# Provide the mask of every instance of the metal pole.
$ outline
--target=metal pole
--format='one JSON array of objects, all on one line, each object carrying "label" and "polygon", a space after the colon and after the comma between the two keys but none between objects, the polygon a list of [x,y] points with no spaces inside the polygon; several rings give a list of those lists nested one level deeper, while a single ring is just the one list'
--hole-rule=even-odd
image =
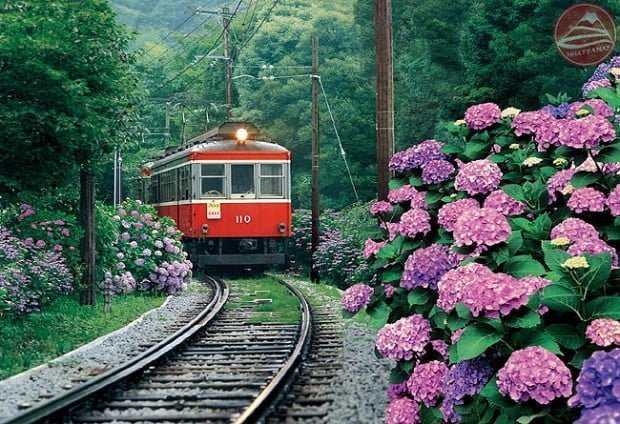
[{"label": "metal pole", "polygon": [[165,147],[166,147],[170,138],[170,130],[171,110],[172,106],[170,101],[167,101],[165,105],[166,105],[165,114],[166,112],[165,123],[165,132],[164,130]]},{"label": "metal pole", "polygon": [[376,38],[375,42],[376,52],[376,110],[377,158],[377,195],[379,200],[387,200],[388,184],[391,174],[388,168],[389,160],[395,151],[393,142],[394,134],[393,87],[392,27],[392,7],[391,0],[375,0],[375,24]]},{"label": "metal pole", "polygon": [[117,169],[118,163],[118,147],[115,147],[114,151],[113,168],[113,203],[114,207],[118,206],[117,198],[118,198],[117,192],[118,188],[118,183],[117,179],[118,173]]},{"label": "metal pole", "polygon": [[232,68],[231,45],[229,26],[230,25],[229,10],[228,8],[223,8],[222,10],[224,33],[224,46],[225,68],[226,90],[226,97],[227,119],[230,122],[232,115],[231,111],[232,107],[233,96],[232,89]]},{"label": "metal pole", "polygon": [[315,256],[318,248],[319,240],[319,224],[320,202],[319,159],[320,155],[319,110],[319,43],[317,37],[313,37],[312,42],[312,175],[311,224],[312,228],[311,245],[312,260],[311,271],[311,281],[317,284],[320,280],[318,269]]}]

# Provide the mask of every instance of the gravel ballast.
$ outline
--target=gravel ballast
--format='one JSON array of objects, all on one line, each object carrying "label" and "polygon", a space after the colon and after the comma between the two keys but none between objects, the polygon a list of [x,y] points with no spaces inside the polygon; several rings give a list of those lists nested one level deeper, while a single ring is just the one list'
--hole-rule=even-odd
[{"label": "gravel ballast", "polygon": [[179,317],[195,308],[197,304],[206,302],[211,297],[208,289],[198,283],[192,283],[185,292],[168,298],[162,306],[147,313],[122,329],[101,337],[80,348],[38,367],[9,378],[0,382],[0,419],[13,416],[23,409],[57,395],[78,385],[83,381],[116,367],[160,341],[164,333],[169,334],[171,326],[189,321],[191,317],[180,319]]}]

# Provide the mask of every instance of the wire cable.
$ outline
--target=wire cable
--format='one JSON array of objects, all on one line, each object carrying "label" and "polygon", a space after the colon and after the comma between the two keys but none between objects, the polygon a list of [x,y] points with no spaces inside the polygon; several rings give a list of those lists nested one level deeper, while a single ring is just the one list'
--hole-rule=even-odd
[{"label": "wire cable", "polygon": [[246,39],[244,43],[238,50],[238,55],[239,55],[252,39],[260,30],[263,25],[268,19],[276,6],[279,2],[281,0],[274,0],[270,8],[265,16],[259,24],[255,31]]},{"label": "wire cable", "polygon": [[143,55],[145,55],[161,44],[173,34],[176,32],[186,23],[193,17],[197,14],[194,11],[192,14],[188,16],[176,27],[170,32],[160,39],[156,44],[152,46],[143,53]]}]

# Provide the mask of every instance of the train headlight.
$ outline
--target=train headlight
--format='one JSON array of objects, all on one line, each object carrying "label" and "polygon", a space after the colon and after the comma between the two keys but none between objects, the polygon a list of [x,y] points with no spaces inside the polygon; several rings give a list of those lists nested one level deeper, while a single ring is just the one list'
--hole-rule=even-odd
[{"label": "train headlight", "polygon": [[207,234],[208,232],[209,227],[208,224],[202,224],[201,229],[201,230],[203,234]]},{"label": "train headlight", "polygon": [[280,233],[284,233],[286,230],[286,224],[282,223],[281,222],[278,226],[278,229]]},{"label": "train headlight", "polygon": [[248,136],[248,132],[245,128],[241,128],[236,131],[236,136],[237,140],[243,142],[247,140]]}]

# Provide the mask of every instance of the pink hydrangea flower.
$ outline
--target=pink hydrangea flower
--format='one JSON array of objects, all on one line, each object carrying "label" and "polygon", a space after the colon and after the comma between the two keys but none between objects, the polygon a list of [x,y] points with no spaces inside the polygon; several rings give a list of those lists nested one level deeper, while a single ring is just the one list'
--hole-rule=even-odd
[{"label": "pink hydrangea flower", "polygon": [[521,215],[526,210],[526,204],[516,200],[507,194],[502,190],[495,190],[487,196],[483,203],[483,207],[492,209],[506,216],[510,216]]},{"label": "pink hydrangea flower", "polygon": [[617,267],[618,265],[618,256],[615,249],[604,241],[597,238],[592,238],[588,239],[580,239],[568,248],[567,252],[572,256],[582,256],[585,254],[594,255],[606,252],[610,253],[612,261],[612,266]]},{"label": "pink hydrangea flower", "polygon": [[562,193],[565,189],[571,182],[572,178],[576,172],[574,168],[570,168],[563,170],[559,171],[549,178],[547,182],[547,190],[549,197],[549,203],[553,203],[557,200],[556,193]]},{"label": "pink hydrangea flower", "polygon": [[551,280],[544,278],[536,276],[528,276],[520,278],[520,281],[525,285],[530,288],[529,293],[532,294],[540,289],[548,286],[554,284]]},{"label": "pink hydrangea flower", "polygon": [[481,208],[479,203],[476,199],[466,198],[468,199],[463,199],[443,205],[438,212],[438,223],[448,231],[453,231],[457,220],[463,211]]},{"label": "pink hydrangea flower", "polygon": [[393,400],[388,404],[386,411],[386,424],[419,424],[422,422],[419,415],[420,409],[416,402],[408,398],[401,397]]},{"label": "pink hydrangea flower", "polygon": [[383,201],[379,201],[374,203],[373,203],[371,207],[370,208],[370,213],[374,216],[381,215],[387,213],[389,213],[393,211],[393,207],[389,202]]},{"label": "pink hydrangea flower", "polygon": [[401,219],[398,225],[398,232],[405,237],[414,238],[419,234],[424,235],[431,231],[430,216],[424,209],[414,208],[404,213],[401,217]]},{"label": "pink hydrangea flower", "polygon": [[551,239],[562,238],[568,238],[570,242],[575,242],[584,239],[598,238],[599,234],[595,227],[588,223],[578,218],[567,218],[559,224],[552,228],[551,233]]},{"label": "pink hydrangea flower", "polygon": [[567,203],[568,208],[576,213],[591,212],[602,212],[606,209],[607,201],[605,194],[595,189],[588,187],[584,187],[575,190],[571,195]]},{"label": "pink hydrangea flower", "polygon": [[498,165],[487,159],[482,159],[463,164],[460,168],[456,177],[455,184],[455,188],[460,191],[465,191],[471,196],[479,194],[487,194],[498,188],[503,175]]},{"label": "pink hydrangea flower", "polygon": [[369,303],[374,291],[371,287],[361,283],[359,283],[350,287],[343,292],[341,298],[343,307],[346,311],[355,313],[362,309]]},{"label": "pink hydrangea flower", "polygon": [[410,360],[416,356],[423,354],[430,340],[431,327],[429,322],[420,314],[416,314],[402,318],[391,324],[387,324],[379,331],[376,342],[377,351],[385,358],[396,360]]},{"label": "pink hydrangea flower", "polygon": [[604,318],[593,320],[586,329],[586,337],[595,344],[602,347],[607,347],[613,345],[620,345],[620,321],[615,320],[613,319]]},{"label": "pink hydrangea flower", "polygon": [[600,99],[592,99],[582,102],[573,102],[568,110],[567,114],[567,118],[577,118],[577,112],[585,107],[589,107],[593,110],[595,115],[606,118],[607,117],[614,116],[614,110],[606,103]]},{"label": "pink hydrangea flower", "polygon": [[557,398],[570,396],[572,392],[572,377],[569,369],[558,357],[549,351],[539,346],[531,346],[512,353],[506,363],[497,373],[497,385],[501,393],[520,403],[531,399],[544,406]]},{"label": "pink hydrangea flower", "polygon": [[[420,193],[413,187],[408,184],[397,189],[391,190],[388,194],[388,199],[391,203],[396,204],[402,203],[407,201],[418,200]],[[423,193],[422,200],[424,197],[425,193]]]},{"label": "pink hydrangea flower", "polygon": [[407,386],[412,397],[416,401],[424,403],[425,406],[430,407],[435,406],[443,391],[443,380],[448,368],[445,363],[435,360],[429,362],[420,364],[415,367],[412,374],[407,381]]},{"label": "pink hydrangea flower", "polygon": [[501,118],[501,110],[499,106],[493,103],[484,103],[469,107],[465,113],[464,119],[468,127],[469,127],[475,130],[482,130],[487,128],[498,122]]},{"label": "pink hydrangea flower", "polygon": [[432,348],[443,357],[444,361],[449,359],[449,347],[447,343],[443,340],[432,340],[431,343]]},{"label": "pink hydrangea flower", "polygon": [[590,149],[598,146],[604,143],[612,142],[616,137],[615,131],[613,125],[606,119],[602,117],[594,115],[589,115],[583,118],[572,120],[567,120],[562,127],[559,136],[559,141],[561,145],[569,147]]},{"label": "pink hydrangea flower", "polygon": [[512,230],[505,216],[495,210],[486,208],[472,209],[463,211],[455,223],[453,234],[456,246],[468,246],[474,244],[492,246],[506,241],[511,234]]},{"label": "pink hydrangea flower", "polygon": [[393,400],[398,398],[407,396],[409,394],[406,381],[396,384],[388,384],[387,391],[388,400]]},{"label": "pink hydrangea flower", "polygon": [[549,112],[540,110],[536,111],[521,112],[515,117],[511,123],[511,125],[514,129],[514,133],[518,136],[532,134],[536,133],[540,127],[540,126],[549,121],[554,120],[554,117]]},{"label": "pink hydrangea flower", "polygon": [[393,297],[395,291],[394,287],[390,284],[386,284],[383,286],[384,290],[384,294],[387,299],[388,297],[388,299]]},{"label": "pink hydrangea flower", "polygon": [[418,287],[430,288],[434,290],[437,288],[437,283],[443,274],[453,267],[453,262],[449,254],[449,247],[442,245],[434,244],[428,247],[416,249],[409,257],[406,261],[400,283],[400,286],[409,290]]},{"label": "pink hydrangea flower", "polygon": [[440,159],[430,161],[423,166],[422,171],[422,179],[425,184],[438,184],[448,180],[455,171],[455,167],[449,161]]},{"label": "pink hydrangea flower", "polygon": [[620,216],[620,184],[618,184],[611,192],[608,197],[607,202],[608,208],[609,206],[610,211],[613,216]]},{"label": "pink hydrangea flower", "polygon": [[364,248],[362,253],[364,257],[364,258],[369,259],[370,257],[375,255],[381,248],[387,244],[386,240],[381,242],[376,242],[371,239],[367,239],[365,242]]}]

